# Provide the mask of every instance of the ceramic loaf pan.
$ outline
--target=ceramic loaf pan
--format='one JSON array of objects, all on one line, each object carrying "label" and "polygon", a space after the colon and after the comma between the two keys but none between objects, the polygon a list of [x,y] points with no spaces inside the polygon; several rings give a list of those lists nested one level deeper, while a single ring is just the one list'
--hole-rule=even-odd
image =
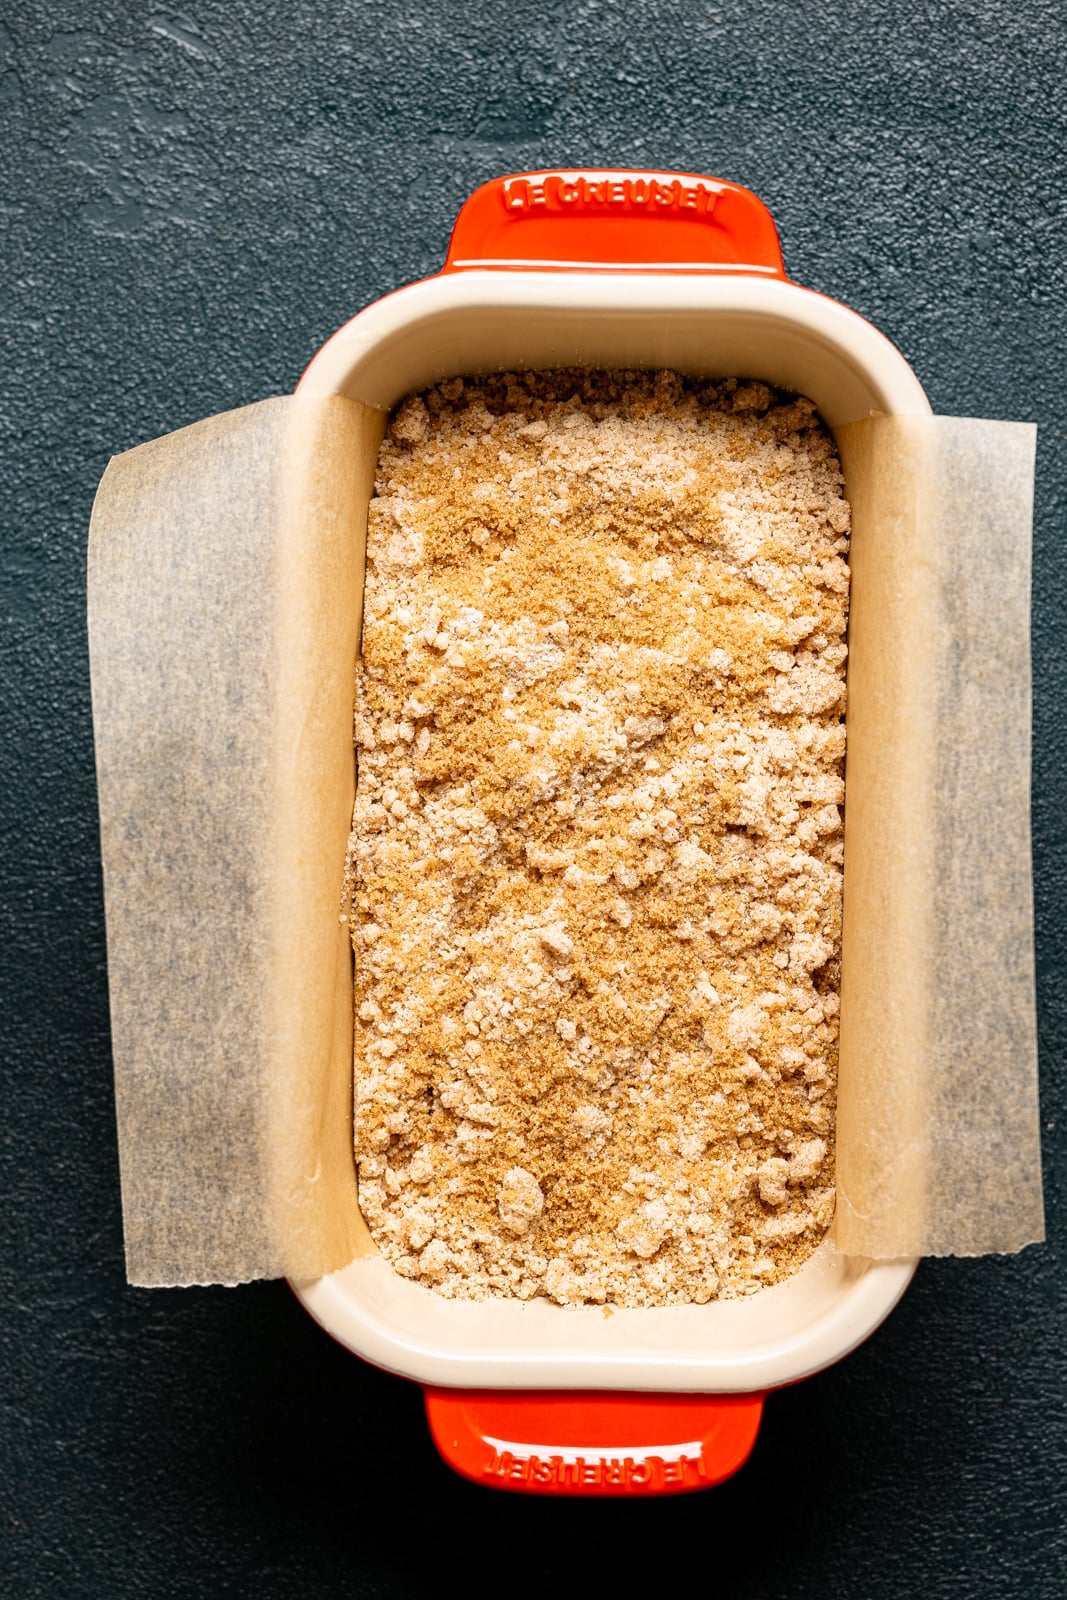
[{"label": "ceramic loaf pan", "polygon": [[[459,214],[443,272],[373,303],[341,329],[313,359],[298,389],[307,396],[345,395],[387,409],[408,393],[457,374],[565,366],[666,368],[697,375],[756,378],[811,397],[831,429],[873,413],[927,414],[929,402],[905,359],[875,328],[844,306],[786,280],[774,225],[764,205],[749,191],[710,178],[644,172],[571,171],[520,175],[492,182],[475,191]],[[676,1492],[719,1482],[741,1466],[755,1440],[765,1391],[800,1380],[842,1358],[879,1325],[903,1293],[917,1263],[844,1259],[826,1240],[797,1274],[776,1286],[735,1301],[658,1309],[561,1308],[544,1301],[450,1301],[396,1275],[382,1255],[367,1256],[317,1281],[292,1284],[304,1305],[331,1335],[364,1359],[423,1384],[434,1438],[451,1465],[477,1481],[527,1492],[614,1495]]]}]

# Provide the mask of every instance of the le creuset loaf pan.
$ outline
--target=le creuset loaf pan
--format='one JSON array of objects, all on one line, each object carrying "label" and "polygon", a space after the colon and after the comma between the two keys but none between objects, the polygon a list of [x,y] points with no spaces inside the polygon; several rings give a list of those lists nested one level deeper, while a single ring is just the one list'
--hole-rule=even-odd
[{"label": "le creuset loaf pan", "polygon": [[[561,366],[666,368],[694,374],[761,379],[811,397],[831,429],[877,412],[923,414],[931,408],[906,359],[872,325],[839,303],[787,281],[773,220],[754,193],[717,179],[673,173],[586,170],[530,173],[495,180],[476,190],[459,213],[442,272],[371,304],[336,333],[311,362],[298,388],[306,396],[344,395],[387,409],[409,392],[456,374]],[[744,1462],[756,1437],[765,1392],[801,1379],[842,1358],[878,1326],[904,1292],[917,1263],[845,1259],[825,1241],[797,1274],[776,1286],[736,1301],[648,1310],[563,1309],[545,1301],[451,1301],[400,1277],[379,1254],[312,1282],[293,1283],[302,1303],[331,1335],[364,1359],[423,1384],[433,1437],[449,1464],[474,1481],[524,1492],[611,1495],[679,1492],[721,1482]]]}]

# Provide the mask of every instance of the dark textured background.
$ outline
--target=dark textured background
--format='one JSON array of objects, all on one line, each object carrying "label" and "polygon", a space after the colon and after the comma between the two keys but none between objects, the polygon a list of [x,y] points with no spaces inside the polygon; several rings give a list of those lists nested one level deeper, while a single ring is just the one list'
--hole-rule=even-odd
[{"label": "dark textured background", "polygon": [[[1064,1223],[1067,821],[1064,626],[1067,621],[1064,198],[1067,28],[1060,0],[720,0],[518,1],[186,0],[187,11],[130,0],[2,0],[2,238],[3,599],[5,920],[12,994],[3,1007],[3,1322],[0,1346],[0,1561],[14,1597],[419,1596],[462,1585],[473,1591],[666,1590],[684,1567],[710,1592],[751,1597],[1057,1597],[1067,1592]],[[645,164],[708,172],[753,186],[775,213],[790,274],[863,312],[900,345],[941,411],[1040,422],[1035,585],[1035,851],[1049,1244],[1009,1260],[928,1262],[887,1325],[843,1365],[772,1399],[753,1460],[729,1486],[680,1501],[605,1507],[512,1499],[467,1487],[436,1461],[415,1391],[335,1349],[278,1283],[231,1290],[131,1292],[123,1282],[83,607],[85,526],[107,455],[222,409],[290,388],[323,338],[370,299],[439,267],[455,210],[475,184],[502,171],[565,163]]]}]

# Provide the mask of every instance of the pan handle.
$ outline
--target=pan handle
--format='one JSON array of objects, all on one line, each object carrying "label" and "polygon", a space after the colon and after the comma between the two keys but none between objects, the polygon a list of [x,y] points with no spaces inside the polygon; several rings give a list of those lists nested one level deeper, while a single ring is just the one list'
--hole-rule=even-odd
[{"label": "pan handle", "polygon": [[711,1487],[733,1475],[747,1459],[759,1430],[764,1395],[649,1394],[626,1392],[578,1392],[471,1391],[426,1388],[425,1399],[429,1425],[438,1450],[453,1469],[472,1482],[521,1493],[602,1497],[667,1495]]},{"label": "pan handle", "polygon": [[452,233],[444,271],[488,269],[737,273],[785,279],[776,229],[767,207],[750,190],[710,177],[667,172],[581,169],[514,174],[492,180],[475,190],[462,207]]}]

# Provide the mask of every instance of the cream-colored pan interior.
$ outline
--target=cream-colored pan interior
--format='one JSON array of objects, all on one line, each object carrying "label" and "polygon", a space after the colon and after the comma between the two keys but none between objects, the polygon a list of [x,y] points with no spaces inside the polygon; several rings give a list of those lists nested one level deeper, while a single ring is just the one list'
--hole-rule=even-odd
[{"label": "cream-colored pan interior", "polygon": [[[900,353],[869,324],[834,302],[787,284],[757,280],[471,271],[428,280],[377,302],[335,335],[310,365],[298,392],[309,397],[342,395],[385,410],[410,391],[452,374],[561,365],[664,367],[696,374],[760,378],[810,396],[834,430],[876,412],[922,415],[930,409],[921,387]],[[400,1278],[376,1252],[314,1281],[292,1283],[305,1306],[335,1338],[374,1363],[424,1382],[445,1385],[740,1392],[782,1385],[826,1366],[857,1345],[892,1309],[914,1272],[914,1260],[874,1262],[840,1255],[827,1240],[794,1278],[741,1301],[606,1314],[598,1308],[562,1309],[544,1302],[453,1302]]]}]

